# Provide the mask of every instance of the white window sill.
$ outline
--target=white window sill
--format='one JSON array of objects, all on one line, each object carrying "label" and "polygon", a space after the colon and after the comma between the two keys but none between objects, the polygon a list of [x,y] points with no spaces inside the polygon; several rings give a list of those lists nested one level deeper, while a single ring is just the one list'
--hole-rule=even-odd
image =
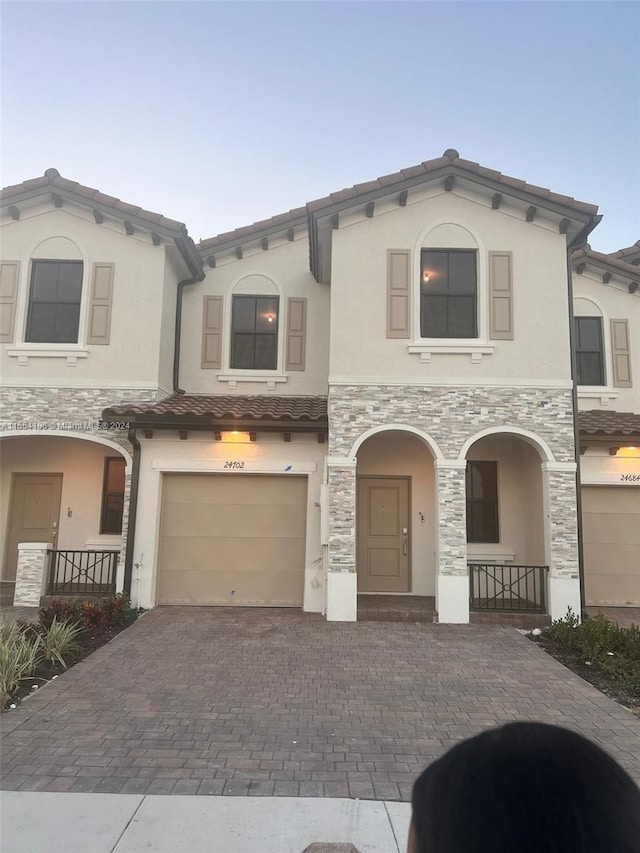
[{"label": "white window sill", "polygon": [[619,390],[604,386],[600,387],[588,386],[578,386],[578,399],[590,400],[599,398],[601,407],[608,407],[609,403],[617,399],[619,395]]},{"label": "white window sill", "polygon": [[435,341],[422,341],[409,344],[407,349],[410,354],[419,354],[421,363],[430,363],[433,354],[454,354],[469,355],[472,363],[481,363],[483,355],[492,355],[496,346],[476,339],[439,339]]},{"label": "white window sill", "polygon": [[477,543],[472,546],[468,546],[467,551],[467,561],[473,563],[512,563],[515,557],[515,551],[504,549],[500,549],[499,546],[488,544],[485,546],[487,550],[483,550],[482,546]]},{"label": "white window sill", "polygon": [[122,536],[113,534],[102,534],[95,538],[87,540],[85,541],[85,549],[95,551],[108,550],[117,550],[119,551],[122,545]]},{"label": "white window sill", "polygon": [[13,348],[7,350],[7,356],[18,359],[18,365],[23,366],[27,366],[30,358],[66,358],[68,366],[75,366],[78,358],[87,358],[89,354],[88,350],[81,347],[48,345],[19,345]]},{"label": "white window sill", "polygon": [[254,372],[245,372],[218,374],[217,377],[219,381],[228,383],[229,388],[235,388],[239,382],[263,383],[267,385],[267,390],[275,390],[277,384],[286,383],[288,379],[287,375],[278,374],[262,371],[256,371]]}]

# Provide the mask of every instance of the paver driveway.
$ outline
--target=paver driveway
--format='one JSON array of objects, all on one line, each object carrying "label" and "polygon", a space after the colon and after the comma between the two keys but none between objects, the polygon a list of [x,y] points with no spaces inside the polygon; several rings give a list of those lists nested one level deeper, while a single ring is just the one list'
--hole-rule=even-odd
[{"label": "paver driveway", "polygon": [[640,721],[542,652],[514,629],[490,626],[455,626],[397,623],[326,623],[321,617],[291,610],[186,608],[156,608],[103,648],[4,717],[2,788],[26,790],[355,797],[370,799],[409,799],[412,782],[421,768],[458,740],[485,728],[516,718],[557,722],[578,730],[604,745],[640,782]]}]

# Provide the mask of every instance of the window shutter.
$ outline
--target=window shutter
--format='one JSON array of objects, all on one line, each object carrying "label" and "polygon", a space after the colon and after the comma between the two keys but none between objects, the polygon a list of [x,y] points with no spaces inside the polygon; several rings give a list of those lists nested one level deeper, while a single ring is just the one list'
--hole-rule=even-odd
[{"label": "window shutter", "polygon": [[499,340],[514,340],[513,308],[512,263],[512,252],[489,252],[490,329],[490,339]]},{"label": "window shutter", "polygon": [[16,261],[7,261],[0,264],[0,343],[12,343],[14,339],[15,312],[20,263]]},{"label": "window shutter", "polygon": [[410,338],[409,302],[410,298],[410,251],[390,249],[388,253],[387,272],[387,338]]},{"label": "window shutter", "polygon": [[305,369],[306,331],[306,314],[307,302],[306,298],[289,298],[287,302],[287,330],[286,353],[286,370],[295,371],[301,371]]},{"label": "window shutter", "polygon": [[632,387],[631,361],[630,346],[628,324],[628,320],[624,319],[611,319],[611,332],[612,346],[614,387]]},{"label": "window shutter", "polygon": [[111,322],[114,267],[113,263],[94,263],[92,270],[92,280],[91,299],[89,309],[89,323],[87,343],[94,345],[108,345],[110,341],[110,326]]},{"label": "window shutter", "polygon": [[222,339],[222,318],[223,296],[205,296],[203,300],[203,322],[202,345],[201,367],[205,369],[221,369]]}]

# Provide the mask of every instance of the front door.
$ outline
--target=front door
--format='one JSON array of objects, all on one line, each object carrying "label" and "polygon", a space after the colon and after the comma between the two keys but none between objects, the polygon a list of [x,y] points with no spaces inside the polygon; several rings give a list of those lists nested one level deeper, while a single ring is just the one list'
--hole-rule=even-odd
[{"label": "front door", "polygon": [[9,523],[2,581],[14,582],[16,577],[17,557],[17,547],[20,542],[44,542],[51,543],[56,547],[60,509],[62,478],[62,474],[14,474],[13,489],[9,515]]},{"label": "front door", "polygon": [[357,557],[358,591],[363,592],[410,592],[409,529],[409,478],[363,477],[358,479],[357,510]]}]

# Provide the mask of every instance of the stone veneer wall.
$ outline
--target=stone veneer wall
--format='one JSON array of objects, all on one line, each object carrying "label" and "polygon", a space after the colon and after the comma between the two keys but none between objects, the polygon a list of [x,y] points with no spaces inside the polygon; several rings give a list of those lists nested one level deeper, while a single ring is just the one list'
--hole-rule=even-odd
[{"label": "stone veneer wall", "polygon": [[[160,390],[104,388],[93,387],[81,388],[63,387],[58,387],[0,387],[0,422],[3,431],[24,430],[26,435],[30,429],[46,435],[50,432],[65,431],[69,437],[89,433],[95,437],[108,439],[121,446],[131,454],[133,449],[128,439],[126,429],[98,429],[98,423],[102,418],[102,411],[109,406],[127,402],[154,402],[165,396]],[[130,465],[126,471],[125,482],[122,542],[119,558],[122,567],[125,557],[128,529],[131,482]],[[12,428],[12,424],[21,425]]]},{"label": "stone veneer wall", "polygon": [[477,386],[426,387],[408,386],[335,385],[329,389],[329,471],[330,505],[329,571],[355,571],[355,469],[347,463],[354,441],[371,428],[396,424],[420,429],[436,442],[445,459],[434,461],[437,477],[437,531],[439,574],[466,575],[465,466],[456,462],[465,442],[482,430],[501,426],[520,427],[547,441],[556,461],[543,467],[543,478],[547,478],[547,499],[549,508],[551,571],[555,576],[568,577],[577,575],[577,547],[574,437],[571,389]]}]

